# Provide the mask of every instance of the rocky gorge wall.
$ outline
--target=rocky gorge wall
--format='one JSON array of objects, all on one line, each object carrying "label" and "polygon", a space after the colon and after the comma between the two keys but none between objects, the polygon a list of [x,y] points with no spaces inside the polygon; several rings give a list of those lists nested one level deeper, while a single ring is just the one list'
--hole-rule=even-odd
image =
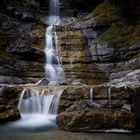
[{"label": "rocky gorge wall", "polygon": [[107,0],[101,4],[94,10],[89,14],[85,16],[81,15],[73,21],[70,22],[63,27],[58,27],[58,32],[60,43],[61,49],[60,54],[64,68],[66,76],[66,78],[83,79],[84,83],[91,84],[101,84],[107,82],[112,84],[116,84],[135,83],[133,82],[139,83],[140,65],[139,61],[140,61],[139,55],[140,51],[139,24],[139,16],[135,23],[129,23],[129,21],[126,22],[119,14],[115,8]]},{"label": "rocky gorge wall", "polygon": [[[16,104],[18,104],[21,92],[26,88],[27,89],[35,91],[40,92],[40,94],[45,91],[46,96],[55,90],[62,90],[59,107],[58,114],[56,121],[60,129],[71,131],[80,131],[84,132],[103,131],[113,129],[123,129],[127,132],[132,132],[139,128],[140,124],[140,119],[139,112],[140,114],[139,104],[140,106],[139,97],[140,85],[129,85],[126,87],[122,86],[122,87],[109,86],[103,85],[91,87],[83,85],[72,86],[68,85],[69,86],[25,86],[27,87],[21,86],[0,86],[0,124],[18,119],[20,119],[20,114]],[[26,99],[26,94],[25,97]]]},{"label": "rocky gorge wall", "polygon": [[[67,22],[62,26],[57,26],[57,33],[59,37],[60,49],[60,55],[64,68],[65,74],[67,79],[75,80],[76,79],[82,79],[84,83],[89,84],[101,84],[106,82],[117,83],[124,83],[125,81],[134,82],[139,82],[139,45],[140,47],[139,38],[139,16],[137,22],[132,24],[128,24],[124,22],[112,5],[106,1],[105,2],[96,7],[92,12],[84,15],[79,13],[76,18]],[[24,0],[19,2],[15,0],[16,1],[6,1],[2,3],[1,14],[0,13],[1,23],[1,28],[0,32],[1,36],[0,46],[1,48],[0,57],[1,55],[0,61],[1,65],[0,70],[0,83],[18,84],[25,83],[34,83],[45,76],[44,73],[44,69],[45,57],[44,52],[45,40],[45,26],[41,19],[43,13],[41,5],[46,4],[46,8],[49,2],[45,1],[28,1]],[[60,1],[62,7],[67,3],[69,8],[73,6],[73,1],[66,2]],[[84,5],[84,1],[75,1],[80,8],[80,3]],[[95,7],[96,4],[92,6]]]},{"label": "rocky gorge wall", "polygon": [[[71,4],[66,1],[61,1],[61,8],[63,9],[67,3],[70,19],[68,17],[62,26],[56,26],[60,48],[59,55],[62,62],[65,74],[66,82],[65,84],[71,84],[73,80],[77,80],[77,84],[82,84],[77,86],[68,86],[61,96],[61,100],[59,108],[59,113],[57,119],[58,126],[62,129],[72,131],[90,131],[94,129],[99,129],[122,128],[132,130],[136,128],[140,128],[139,92],[140,70],[140,26],[139,15],[137,15],[137,21],[133,23],[127,23],[118,13],[115,7],[107,1],[103,2],[95,7],[95,5],[86,11],[86,5],[82,11],[78,7],[83,7],[86,2],[83,0],[71,1]],[[20,84],[35,83],[42,78],[45,77],[44,70],[45,57],[44,53],[45,39],[45,32],[47,25],[42,22],[41,17],[48,13],[48,6],[43,6],[48,4],[48,1],[29,0],[11,1],[5,0],[7,1],[2,1],[0,12],[0,65],[0,84]],[[14,88],[1,86],[0,91],[0,121],[6,120],[4,121],[20,118],[19,112],[17,108],[17,102],[22,89],[18,87]],[[88,2],[87,6],[92,5],[93,0]],[[87,86],[83,84],[92,85],[92,88]],[[72,9],[74,3],[78,4]],[[61,15],[66,16],[65,12]],[[75,17],[71,19],[74,15]]]},{"label": "rocky gorge wall", "polygon": [[25,0],[19,1],[13,0],[15,1],[2,1],[3,3],[3,7],[1,8],[0,17],[0,49],[1,47],[0,56],[0,83],[3,84],[15,84],[30,83],[34,83],[38,81],[41,77],[44,77],[44,50],[44,43],[45,31],[45,27],[41,24],[39,16],[40,14],[40,10],[39,3],[36,1],[27,1]]},{"label": "rocky gorge wall", "polygon": [[[1,2],[0,21],[1,21],[0,32],[0,45],[1,49],[0,56],[0,84],[17,84],[30,83],[34,83],[38,82],[41,78],[45,77],[44,70],[45,56],[44,51],[45,41],[45,37],[46,25],[42,21],[42,17],[48,15],[49,3],[45,0],[41,1],[37,0],[32,0],[28,1],[26,0],[16,1],[18,0],[10,1],[6,0]],[[75,45],[69,39],[69,44],[65,45],[66,40],[64,37],[64,32],[62,37],[63,41],[59,44],[67,47],[70,43],[72,47],[76,45],[77,41],[79,41],[79,47],[78,53],[79,57],[75,58],[74,54],[66,54],[70,50],[60,50],[63,54],[65,53],[65,58],[64,63],[77,63],[77,66],[73,68],[67,65],[66,78],[71,78],[73,80],[79,78],[84,80],[86,76],[82,75],[84,74],[86,65],[81,63],[86,60],[82,60],[79,64],[77,58],[84,59],[85,55],[84,49],[85,45],[85,40],[79,29],[75,35],[71,35],[67,38],[75,39]],[[65,17],[69,15],[70,17],[74,15],[75,9],[77,14],[78,10],[74,6],[76,2],[79,7],[84,1],[60,1],[60,8],[62,12],[61,15]],[[90,73],[94,71],[90,63],[88,66]],[[87,75],[89,82],[85,82],[91,84],[92,81],[89,78],[92,74],[87,74]],[[70,11],[68,15],[65,13],[68,13],[62,9],[65,7]],[[80,73],[75,72],[82,67],[79,65],[83,65]],[[67,71],[73,71],[74,75],[67,73]],[[90,0],[87,5],[92,2]],[[65,34],[69,34],[69,32],[65,33]],[[100,75],[103,72],[99,72]],[[79,34],[79,37],[76,35]],[[71,56],[71,58],[68,57]],[[74,70],[69,69],[75,69]]]}]

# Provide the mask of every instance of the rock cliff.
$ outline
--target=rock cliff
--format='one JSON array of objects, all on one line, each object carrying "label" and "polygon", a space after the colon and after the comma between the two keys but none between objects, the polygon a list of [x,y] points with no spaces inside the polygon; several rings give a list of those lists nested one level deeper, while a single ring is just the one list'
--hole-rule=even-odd
[{"label": "rock cliff", "polygon": [[64,67],[65,73],[67,78],[73,78],[84,79],[86,84],[101,84],[107,82],[114,84],[118,84],[131,83],[135,82],[139,83],[140,66],[139,64],[140,42],[139,33],[140,29],[139,22],[139,15],[135,22],[130,22],[123,18],[119,13],[116,8],[114,8],[112,4],[107,1],[105,1],[89,14],[80,16],[73,21],[69,22],[70,23],[64,25],[64,27],[59,27],[58,32],[60,40],[61,52],[60,56],[61,56]]},{"label": "rock cliff", "polygon": [[[56,27],[60,48],[59,55],[64,69],[66,81],[62,84],[71,84],[74,80],[73,84],[80,84],[80,86],[68,86],[62,94],[59,109],[59,114],[57,118],[57,124],[62,129],[72,131],[91,131],[95,129],[99,129],[122,128],[132,130],[136,128],[140,128],[140,115],[139,103],[140,97],[139,93],[140,71],[140,14],[139,16],[140,10],[138,3],[134,10],[137,12],[129,12],[137,18],[128,17],[127,9],[125,6],[125,11],[122,11],[122,7],[116,3],[112,3],[112,1],[104,0],[97,1],[89,0],[88,2],[84,0],[60,0],[60,7],[61,11],[67,9],[61,13],[63,24]],[[47,0],[15,0],[11,1],[7,0],[2,0],[0,6],[0,72],[0,84],[17,84],[36,83],[40,79],[45,77],[44,69],[45,57],[44,53],[45,39],[45,32],[48,25],[42,21],[43,16],[48,16],[48,10],[49,4]],[[21,89],[16,87],[5,87],[1,86],[0,91],[0,121],[4,121],[16,119],[20,117],[17,107],[17,102]],[[80,87],[81,84],[84,84],[92,85],[92,88],[85,85]]]},{"label": "rock cliff", "polygon": [[17,84],[34,82],[38,81],[39,78],[44,76],[43,64],[44,62],[44,51],[43,53],[44,45],[44,40],[45,28],[41,23],[39,18],[40,12],[39,2],[33,0],[29,1],[23,0],[19,1],[15,0],[13,1],[2,1],[0,16],[0,49],[1,47],[0,56],[0,83],[7,84]]}]

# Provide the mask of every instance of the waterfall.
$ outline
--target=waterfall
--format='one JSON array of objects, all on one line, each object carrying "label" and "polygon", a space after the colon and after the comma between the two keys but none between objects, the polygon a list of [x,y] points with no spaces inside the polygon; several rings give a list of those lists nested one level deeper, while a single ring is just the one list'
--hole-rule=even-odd
[{"label": "waterfall", "polygon": [[47,26],[46,33],[46,44],[45,48],[46,60],[45,69],[46,77],[50,82],[53,81],[62,81],[64,78],[64,73],[59,57],[59,44],[57,35],[55,27],[57,25],[59,25],[60,18],[59,17],[59,0],[50,0],[50,9],[49,22],[50,26],[48,28]]},{"label": "waterfall", "polygon": [[42,114],[47,115],[51,114],[52,115],[56,115],[57,113],[58,106],[61,93],[62,93],[62,90],[57,90],[57,93],[55,89],[52,94],[45,95],[45,90],[39,91],[40,90],[30,89],[25,88],[22,92],[20,98],[19,105],[18,103],[18,108],[21,114],[21,115],[26,114]]},{"label": "waterfall", "polygon": [[54,123],[57,114],[58,108],[59,103],[61,94],[62,93],[64,89],[63,88],[57,89],[59,88],[55,88],[52,90],[47,89],[39,90],[32,88],[25,88],[21,93],[19,102],[18,107],[19,110],[21,115],[21,120],[17,122],[16,123],[16,127],[17,125],[29,127],[33,127],[45,125],[48,126],[48,122],[50,124],[52,124],[53,121]]},{"label": "waterfall", "polygon": [[50,6],[49,7],[50,15],[55,15],[59,16],[59,0],[50,0]]},{"label": "waterfall", "polygon": [[111,86],[109,84],[108,91],[108,106],[111,107],[112,106],[111,101]]},{"label": "waterfall", "polygon": [[91,88],[90,91],[90,98],[93,103],[93,88]]},{"label": "waterfall", "polygon": [[[47,123],[44,123],[49,121],[49,124],[52,120],[54,121],[57,114],[58,107],[61,94],[63,92],[63,88],[58,89],[57,87],[53,87],[53,89],[49,90],[48,88],[42,90],[34,88],[25,88],[21,93],[21,94],[18,106],[21,116],[21,121],[19,121],[20,125],[25,126],[41,125],[45,125]],[[64,77],[63,67],[62,69],[61,63],[59,59],[58,53],[59,51],[59,45],[58,38],[55,27],[57,25],[59,25],[59,0],[50,0],[50,12],[49,21],[50,25],[46,30],[46,42],[45,46],[46,62],[45,67],[46,77],[49,81],[50,82],[57,81],[55,82],[62,81]]]}]

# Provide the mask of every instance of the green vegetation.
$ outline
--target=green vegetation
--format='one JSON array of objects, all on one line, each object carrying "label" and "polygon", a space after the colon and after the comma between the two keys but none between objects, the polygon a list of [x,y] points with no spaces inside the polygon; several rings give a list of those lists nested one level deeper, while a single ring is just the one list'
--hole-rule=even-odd
[{"label": "green vegetation", "polygon": [[[137,20],[132,20],[130,17],[129,20],[131,19],[130,23],[128,20],[128,17],[127,19],[120,15],[120,13],[118,9],[123,7],[123,4],[122,4],[117,1],[118,0],[114,1],[115,5],[115,8],[113,4],[111,1],[107,1],[107,0],[105,2],[96,7],[96,8],[92,13],[95,18],[97,24],[104,23],[110,23],[110,27],[101,34],[97,39],[98,42],[107,42],[112,45],[115,43],[119,44],[120,43],[124,43],[129,46],[130,46],[140,41],[140,16],[137,16]],[[137,11],[139,9],[137,5],[136,7]],[[121,0],[123,1],[122,3],[125,1],[127,3],[125,0]],[[118,2],[118,3],[115,3],[116,1]],[[124,10],[126,10],[125,7]],[[129,1],[128,3],[130,4]],[[118,5],[118,8],[116,8],[117,7]],[[134,9],[133,11],[135,11]]]},{"label": "green vegetation", "polygon": [[121,22],[116,23],[112,24],[112,25],[109,29],[99,36],[98,40],[101,40],[106,42],[106,41],[111,44],[118,43],[124,43],[130,46],[138,42],[139,40],[140,42],[140,25],[128,25]]},{"label": "green vegetation", "polygon": [[96,9],[92,12],[93,16],[95,19],[98,25],[99,24],[103,22],[112,22],[110,23],[115,22],[120,20],[120,16],[118,16],[116,12],[110,4],[106,1],[105,2],[96,7]]}]

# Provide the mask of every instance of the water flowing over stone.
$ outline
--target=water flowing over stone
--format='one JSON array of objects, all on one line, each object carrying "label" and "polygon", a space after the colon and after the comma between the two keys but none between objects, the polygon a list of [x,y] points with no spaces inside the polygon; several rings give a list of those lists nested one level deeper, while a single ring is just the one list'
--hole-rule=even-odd
[{"label": "water flowing over stone", "polygon": [[49,8],[50,12],[50,15],[55,15],[59,16],[59,0],[50,0],[50,8],[49,6],[50,10]]},{"label": "water flowing over stone", "polygon": [[45,90],[39,91],[40,90],[30,89],[25,88],[22,92],[20,97],[20,101],[19,102],[18,107],[20,111],[21,115],[24,114],[39,114],[50,115],[48,114],[56,115],[57,113],[58,106],[60,97],[62,91],[61,90],[56,92],[55,89],[52,94],[45,95]]},{"label": "water flowing over stone", "polygon": [[111,107],[111,86],[109,86],[108,89],[108,103],[109,101],[108,106]]},{"label": "water flowing over stone", "polygon": [[14,124],[17,128],[17,126],[24,127],[40,127],[44,126],[44,127],[48,126],[55,125],[55,121],[58,109],[61,93],[63,92],[63,88],[58,89],[58,88],[49,89],[49,88],[44,89],[26,88],[21,92],[20,100],[19,101],[18,108],[20,112],[21,116],[21,120],[18,121]]},{"label": "water flowing over stone", "polygon": [[63,68],[62,68],[60,60],[58,54],[59,56],[59,44],[57,35],[55,29],[55,25],[59,25],[59,0],[51,0],[50,3],[50,11],[49,22],[50,26],[46,29],[46,44],[45,49],[46,59],[46,63],[45,67],[46,77],[47,77],[49,81],[60,81],[64,79],[64,75]]}]

